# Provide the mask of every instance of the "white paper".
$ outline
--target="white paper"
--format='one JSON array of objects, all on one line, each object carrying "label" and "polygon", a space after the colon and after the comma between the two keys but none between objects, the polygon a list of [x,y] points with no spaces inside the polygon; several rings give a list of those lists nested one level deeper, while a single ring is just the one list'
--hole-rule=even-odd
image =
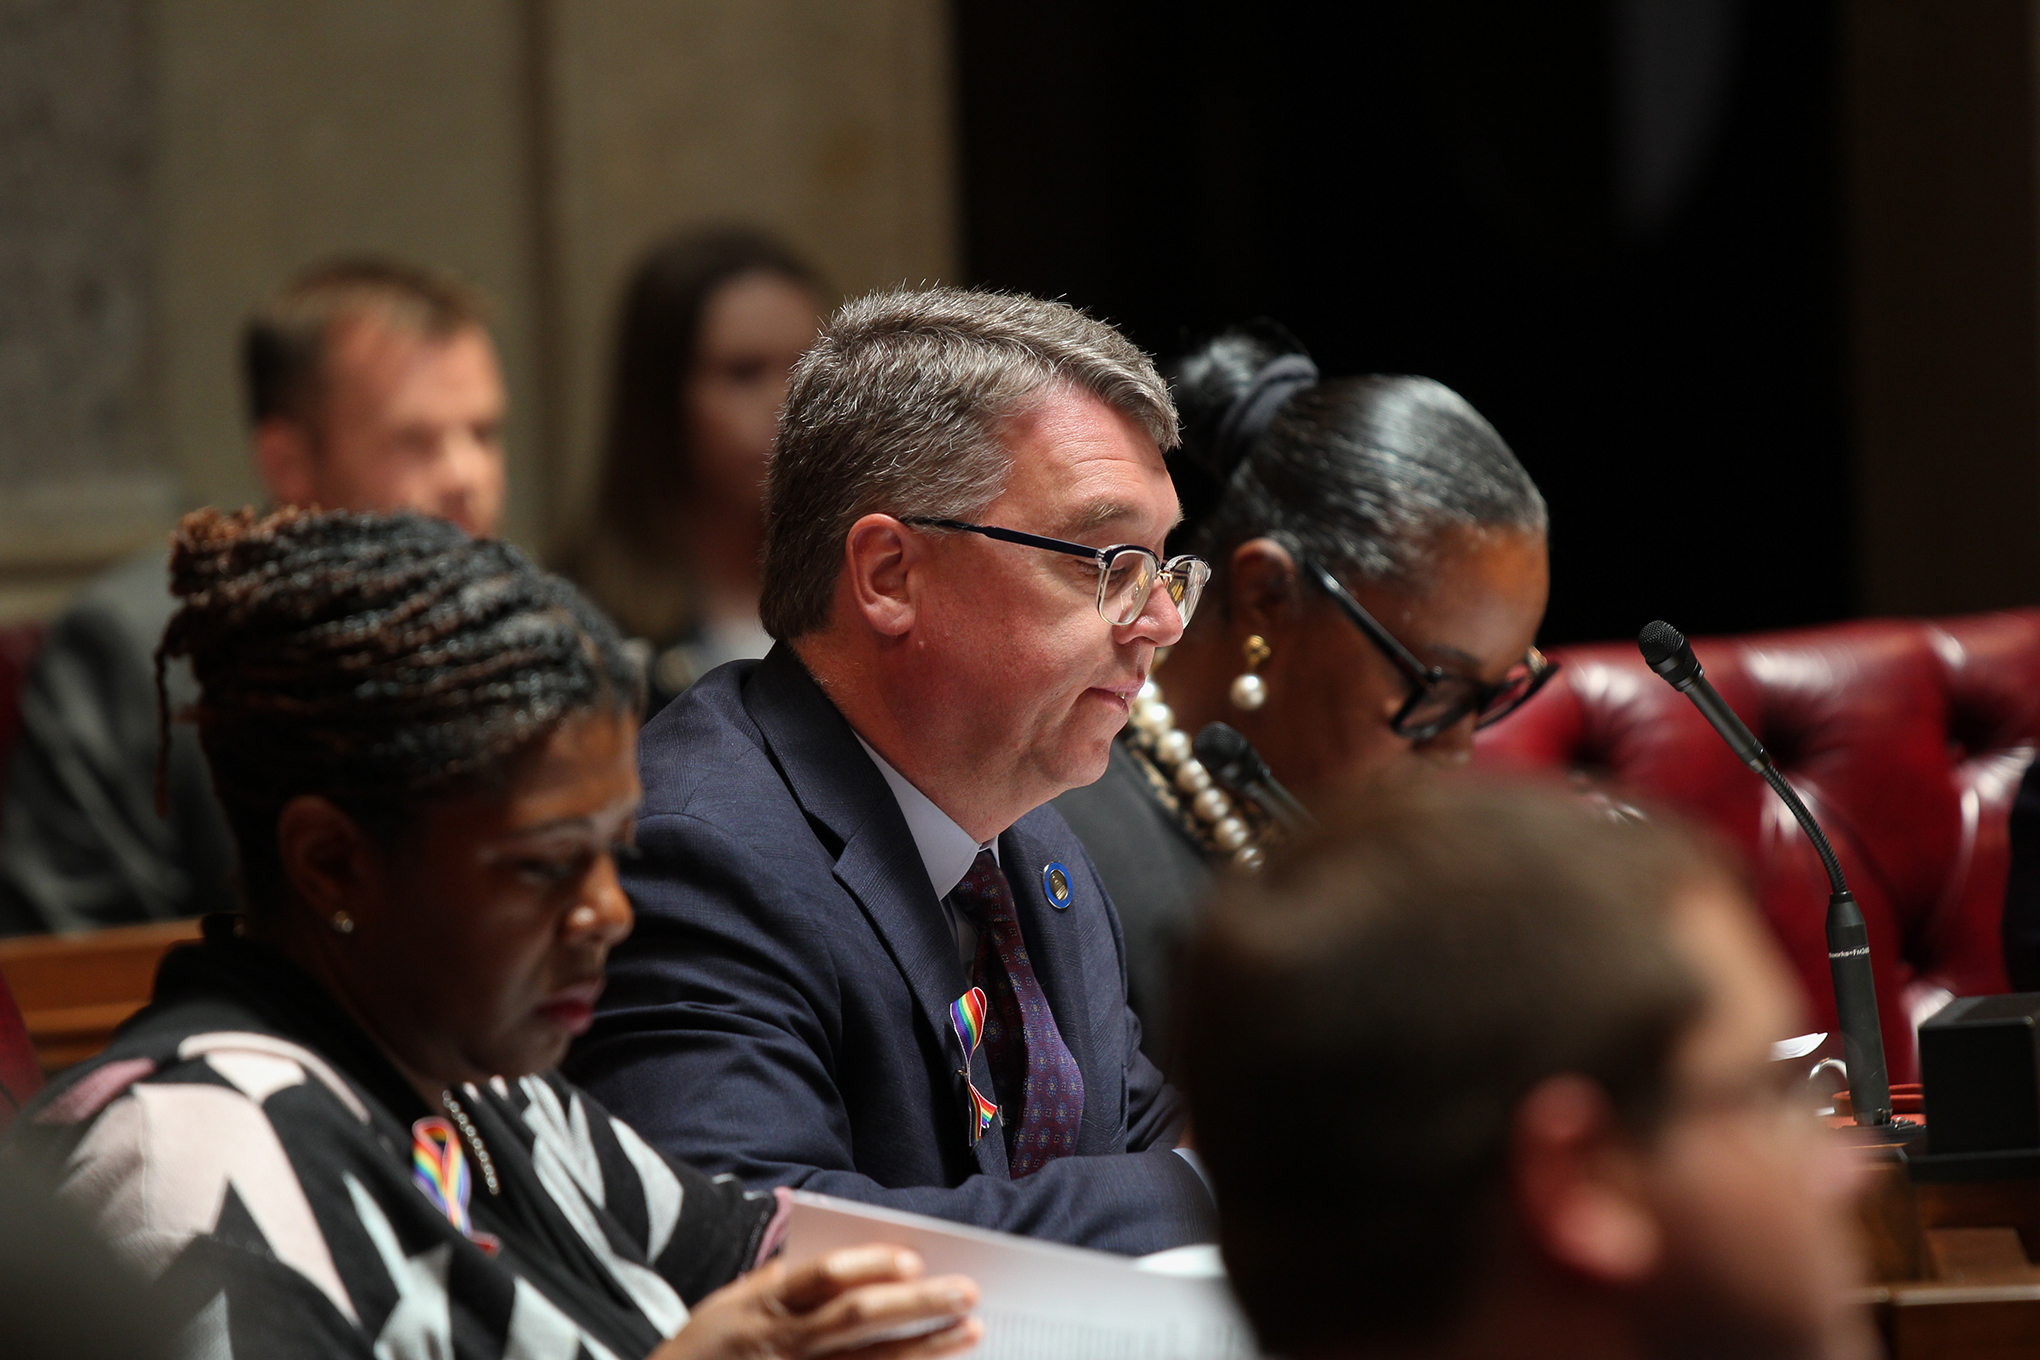
[{"label": "white paper", "polygon": [[798,1191],[781,1258],[792,1261],[829,1250],[875,1242],[908,1247],[923,1257],[927,1275],[963,1274],[977,1282],[985,1334],[973,1360],[1252,1360],[1258,1353],[1219,1268],[1215,1248],[1180,1249],[1140,1260],[1054,1244]]}]

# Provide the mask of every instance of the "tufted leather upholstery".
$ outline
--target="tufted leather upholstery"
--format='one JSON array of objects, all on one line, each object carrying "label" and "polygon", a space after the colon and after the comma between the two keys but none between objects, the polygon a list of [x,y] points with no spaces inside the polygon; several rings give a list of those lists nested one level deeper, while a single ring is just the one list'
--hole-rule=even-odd
[{"label": "tufted leather upholstery", "polygon": [[0,797],[4,797],[6,774],[19,728],[19,694],[43,635],[42,625],[32,623],[0,625]]},{"label": "tufted leather upholstery", "polygon": [[[17,1005],[4,977],[0,977],[0,1129],[4,1129],[16,1110],[40,1089],[43,1077]],[[4,799],[6,773],[19,727],[19,692],[43,633],[39,625],[34,624],[0,625],[0,799]]]},{"label": "tufted leather upholstery", "polygon": [[4,1132],[16,1114],[43,1086],[43,1075],[22,1015],[4,977],[0,977],[0,1132]]},{"label": "tufted leather upholstery", "polygon": [[[2008,810],[2040,738],[2040,609],[1925,621],[1866,621],[1801,631],[1694,641],[1707,677],[1762,741],[1828,835],[1868,922],[1890,1073],[1894,1082],[1917,1081],[1913,1027],[1945,997],[2006,991],[2000,931],[2009,853]],[[1554,649],[1567,668],[1523,710],[1477,736],[1477,760],[1488,769],[1566,771],[1577,780],[1681,811],[1713,827],[1747,855],[1760,900],[1803,981],[1821,1029],[1836,1028],[1823,931],[1827,889],[1817,856],[1791,817],[1763,782],[1739,763],[1686,698],[1647,670],[1632,642]]]}]

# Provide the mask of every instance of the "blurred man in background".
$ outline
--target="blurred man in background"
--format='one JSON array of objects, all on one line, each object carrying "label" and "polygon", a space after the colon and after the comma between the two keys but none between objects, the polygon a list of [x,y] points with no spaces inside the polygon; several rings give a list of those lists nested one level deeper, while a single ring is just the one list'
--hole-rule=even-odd
[{"label": "blurred man in background", "polygon": [[1186,970],[1185,1086],[1220,1208],[1222,1246],[1238,1293],[1268,1353],[1293,1357],[1731,1357],[1836,1360],[1870,1353],[1867,1320],[1853,1303],[1853,1155],[1814,1119],[1797,1065],[1770,1061],[1770,1044],[1804,1027],[1792,979],[1740,886],[1674,828],[1602,821],[1578,805],[1524,792],[1436,790],[1339,819],[1265,875],[1220,893]]},{"label": "blurred man in background", "polygon": [[[21,694],[21,736],[7,777],[5,814],[0,814],[0,933],[71,930],[191,915],[234,905],[232,845],[192,731],[173,723],[166,767],[167,816],[157,808],[159,725],[154,652],[173,607],[162,549],[151,548],[92,584],[54,624]],[[242,354],[256,468],[272,502],[369,511],[410,509],[448,519],[477,537],[495,534],[506,494],[502,431],[506,400],[495,351],[477,299],[451,280],[397,260],[362,258],[331,261],[300,275],[258,310],[245,329]],[[188,676],[174,667],[164,676],[171,716],[192,698]]]}]

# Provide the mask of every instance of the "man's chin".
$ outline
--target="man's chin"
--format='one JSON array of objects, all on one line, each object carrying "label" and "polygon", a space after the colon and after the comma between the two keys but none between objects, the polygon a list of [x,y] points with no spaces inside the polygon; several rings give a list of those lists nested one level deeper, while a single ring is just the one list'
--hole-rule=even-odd
[{"label": "man's chin", "polygon": [[1080,736],[1072,736],[1055,754],[1058,758],[1054,766],[1058,793],[1095,783],[1103,777],[1109,764],[1112,743],[1119,729],[1115,727],[1101,737],[1088,729]]}]

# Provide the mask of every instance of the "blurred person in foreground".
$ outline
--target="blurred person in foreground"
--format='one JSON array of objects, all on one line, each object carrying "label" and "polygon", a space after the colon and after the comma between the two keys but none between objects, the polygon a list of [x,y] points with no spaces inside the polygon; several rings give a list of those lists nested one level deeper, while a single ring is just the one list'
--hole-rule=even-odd
[{"label": "blurred person in foreground", "polygon": [[1538,690],[1556,668],[1533,646],[1548,600],[1547,512],[1536,486],[1498,433],[1462,396],[1432,379],[1410,376],[1322,378],[1299,344],[1271,322],[1227,330],[1180,363],[1174,386],[1185,442],[1169,460],[1186,513],[1170,544],[1212,563],[1209,599],[1138,699],[1101,781],[1063,794],[1055,804],[1087,847],[1118,907],[1125,932],[1129,991],[1153,1059],[1170,1062],[1170,970],[1210,888],[1213,865],[1259,863],[1276,836],[1255,805],[1203,767],[1190,748],[1206,723],[1226,721],[1253,743],[1276,779],[1307,802],[1423,769],[1466,762],[1475,727],[1502,719]]},{"label": "blurred person in foreground", "polygon": [[752,229],[687,230],[660,243],[640,262],[626,290],[617,336],[602,468],[592,524],[563,561],[563,569],[632,636],[649,646],[650,707],[653,712],[707,671],[729,660],[762,658],[771,642],[758,620],[766,468],[790,370],[820,329],[823,289],[816,271],[782,244]]},{"label": "blurred person in foreground", "polygon": [[763,619],[778,641],[762,662],[734,662],[711,673],[647,724],[639,752],[646,793],[638,859],[624,871],[640,928],[611,961],[611,986],[570,1070],[658,1145],[714,1171],[1131,1255],[1207,1238],[1210,1199],[1181,1142],[1181,1102],[1139,1050],[1139,1025],[1127,1009],[1118,919],[1081,846],[1047,801],[1097,777],[1158,647],[1175,641],[1195,609],[1205,565],[1161,552],[1178,507],[1161,451],[1175,442],[1175,414],[1152,362],[1114,329],[1065,305],[1017,295],[936,288],[882,292],[844,304],[796,368],[770,472]]},{"label": "blurred person in foreground", "polygon": [[[919,1280],[913,1255],[875,1244],[784,1266],[770,1260],[789,1202],[669,1161],[551,1069],[589,1018],[607,953],[633,922],[614,864],[631,843],[639,793],[634,754],[642,680],[616,629],[563,581],[535,570],[513,549],[422,517],[282,511],[266,518],[199,511],[180,526],[170,570],[181,601],[163,647],[193,663],[199,736],[243,856],[246,911],[207,916],[203,941],[167,954],[151,1001],[102,1055],[61,1076],[13,1127],[18,1154],[52,1174],[126,1259],[192,1316],[191,1353],[227,1357],[681,1357],[932,1356],[967,1348],[977,1337],[968,1280]],[[866,1344],[890,1328],[936,1326],[913,1342]]]},{"label": "blurred person in foreground", "polygon": [[[171,735],[164,812],[158,806],[154,653],[174,606],[160,548],[152,548],[93,583],[53,624],[21,694],[21,730],[0,812],[0,933],[64,931],[194,915],[233,906],[233,846],[195,741],[186,730]],[[406,509],[440,517],[479,537],[496,533],[504,503],[504,389],[479,300],[450,279],[399,261],[362,257],[329,262],[298,276],[254,313],[244,332],[242,358],[255,467],[273,504],[381,511]],[[190,702],[188,672],[179,664],[169,674],[173,703]]]},{"label": "blurred person in foreground", "polygon": [[1330,816],[1324,829],[1219,896],[1186,958],[1183,1076],[1220,1206],[1222,1247],[1235,1288],[1268,1353],[1294,1357],[1735,1357],[1739,1360],[1838,1360],[1871,1354],[1866,1313],[1849,1298],[1860,1272],[1853,1232],[1858,1156],[1817,1121],[1798,1065],[1770,1060],[1770,1044],[1805,1027],[1793,978],[1739,882],[1676,827],[1611,821],[1556,792],[1432,787]]}]

